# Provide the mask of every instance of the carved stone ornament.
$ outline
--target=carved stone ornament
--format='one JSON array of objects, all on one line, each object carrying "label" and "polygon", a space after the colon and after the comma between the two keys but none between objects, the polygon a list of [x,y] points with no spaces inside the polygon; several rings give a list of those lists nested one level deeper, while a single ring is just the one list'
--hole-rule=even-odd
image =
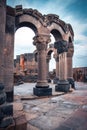
[{"label": "carved stone ornament", "polygon": [[42,15],[38,10],[30,8],[28,9],[22,9],[21,5],[18,6],[16,6],[15,10],[16,16],[24,14],[30,15],[37,19],[37,21],[38,19],[40,23],[45,27],[49,26],[53,23],[55,23],[59,25],[60,27],[61,25],[61,27],[65,33],[68,33],[70,31],[74,37],[74,33],[70,24],[66,24],[65,22],[60,19],[59,20],[59,16],[55,14]]},{"label": "carved stone ornament", "polygon": [[43,23],[43,16],[39,11],[35,9],[30,8],[28,9],[23,9],[23,14],[27,14],[32,16],[36,18],[36,19],[40,21],[40,23]]},{"label": "carved stone ornament", "polygon": [[47,44],[51,41],[50,36],[51,35],[38,35],[34,37],[33,40],[34,40],[33,44],[36,45],[36,43],[43,43]]},{"label": "carved stone ornament", "polygon": [[62,40],[54,43],[54,48],[58,49],[57,50],[57,54],[58,52],[59,54],[65,52],[69,51],[68,50],[68,45],[66,41]]},{"label": "carved stone ornament", "polygon": [[47,49],[47,45],[43,43],[36,43],[37,50],[39,51],[46,50]]}]

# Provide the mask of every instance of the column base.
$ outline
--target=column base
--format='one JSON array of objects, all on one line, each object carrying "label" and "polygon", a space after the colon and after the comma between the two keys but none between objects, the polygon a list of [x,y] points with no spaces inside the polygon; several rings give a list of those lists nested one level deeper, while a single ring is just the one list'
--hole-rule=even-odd
[{"label": "column base", "polygon": [[34,89],[33,87],[33,94],[37,96],[51,96],[52,94],[52,88],[42,87],[38,87],[40,88],[35,87]]},{"label": "column base", "polygon": [[55,87],[55,91],[65,92],[69,92],[70,86],[69,82],[65,80],[62,80],[58,81],[57,85]]}]

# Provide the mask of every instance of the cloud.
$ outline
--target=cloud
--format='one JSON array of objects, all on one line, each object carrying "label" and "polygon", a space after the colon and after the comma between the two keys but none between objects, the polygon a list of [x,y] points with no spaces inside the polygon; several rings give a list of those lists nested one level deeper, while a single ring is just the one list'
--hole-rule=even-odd
[{"label": "cloud", "polygon": [[35,35],[33,31],[29,28],[25,27],[21,27],[23,28],[18,29],[15,34],[15,47],[14,51],[15,51],[14,57],[17,57],[15,56],[21,54],[25,53],[29,53],[33,52],[36,48],[33,44],[33,38]]},{"label": "cloud", "polygon": [[[23,5],[23,8],[31,8],[36,9],[42,13],[43,14],[47,14],[51,13],[59,15],[60,19],[64,20],[66,23],[70,23],[72,25],[74,32],[74,48],[75,48],[73,60],[73,66],[83,66],[81,65],[87,66],[87,63],[84,61],[87,61],[87,43],[87,18],[83,13],[87,14],[87,11],[85,9],[86,8],[86,5],[84,5],[86,1],[86,0],[78,2],[78,0],[67,0],[66,2],[63,0],[54,0],[56,1],[48,0],[30,0],[22,0],[18,1],[18,0],[13,1],[11,0],[7,0],[7,2],[13,6],[21,4]],[[17,48],[17,52],[22,52],[23,49],[27,50],[29,43],[33,42],[30,39],[30,37],[32,37],[31,33],[28,34],[28,32],[23,34],[22,35],[24,39],[23,40],[21,36],[21,41],[18,35],[18,42],[16,43],[18,47]],[[33,49],[31,43],[31,50]],[[25,43],[26,41],[26,47],[25,46],[24,42]],[[24,38],[26,34],[26,36],[28,37]],[[86,11],[84,13],[84,9]],[[21,33],[19,34],[21,35]],[[29,39],[30,41],[28,41]],[[25,38],[25,41],[24,40]]]}]

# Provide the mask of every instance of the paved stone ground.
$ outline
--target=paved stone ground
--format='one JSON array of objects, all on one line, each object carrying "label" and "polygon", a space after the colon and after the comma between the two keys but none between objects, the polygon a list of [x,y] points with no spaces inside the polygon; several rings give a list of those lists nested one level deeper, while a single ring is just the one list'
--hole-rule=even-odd
[{"label": "paved stone ground", "polygon": [[[35,85],[36,84],[28,83],[27,83],[17,86],[14,87],[15,103],[15,109],[18,109],[19,107],[19,111],[23,110],[26,116],[27,122],[27,130],[87,130],[87,83],[77,83],[76,81],[76,90],[72,91],[72,92],[59,96],[43,98],[39,99],[35,98],[34,99],[30,97],[33,97],[33,88]],[[29,100],[21,100],[21,97],[26,97],[27,95]],[[54,94],[54,91],[55,85],[51,84],[49,85],[52,87],[53,91]]]}]

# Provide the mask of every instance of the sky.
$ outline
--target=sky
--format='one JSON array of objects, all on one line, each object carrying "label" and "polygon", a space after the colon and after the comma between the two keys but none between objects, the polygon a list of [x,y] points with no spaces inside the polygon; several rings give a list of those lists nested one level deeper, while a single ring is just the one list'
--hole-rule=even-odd
[{"label": "sky", "polygon": [[[87,0],[7,0],[7,4],[13,7],[16,7],[14,6],[22,4],[23,8],[31,8],[36,9],[44,15],[45,14],[54,14],[58,15],[60,19],[66,21],[64,22],[69,23],[71,24],[74,31],[74,42],[73,40],[74,46],[74,50],[73,63],[73,67],[87,67]],[[18,29],[15,33],[15,53],[14,55],[20,54],[25,52],[26,53],[30,53],[34,51],[36,49],[34,45],[33,47],[32,41],[33,42],[32,38],[34,37],[34,33],[31,29],[22,27],[24,28],[22,28]],[[54,67],[55,69],[55,60],[52,57],[50,68],[51,71]],[[53,38],[52,37],[52,42],[54,42]],[[32,44],[29,44],[30,43]]]}]

